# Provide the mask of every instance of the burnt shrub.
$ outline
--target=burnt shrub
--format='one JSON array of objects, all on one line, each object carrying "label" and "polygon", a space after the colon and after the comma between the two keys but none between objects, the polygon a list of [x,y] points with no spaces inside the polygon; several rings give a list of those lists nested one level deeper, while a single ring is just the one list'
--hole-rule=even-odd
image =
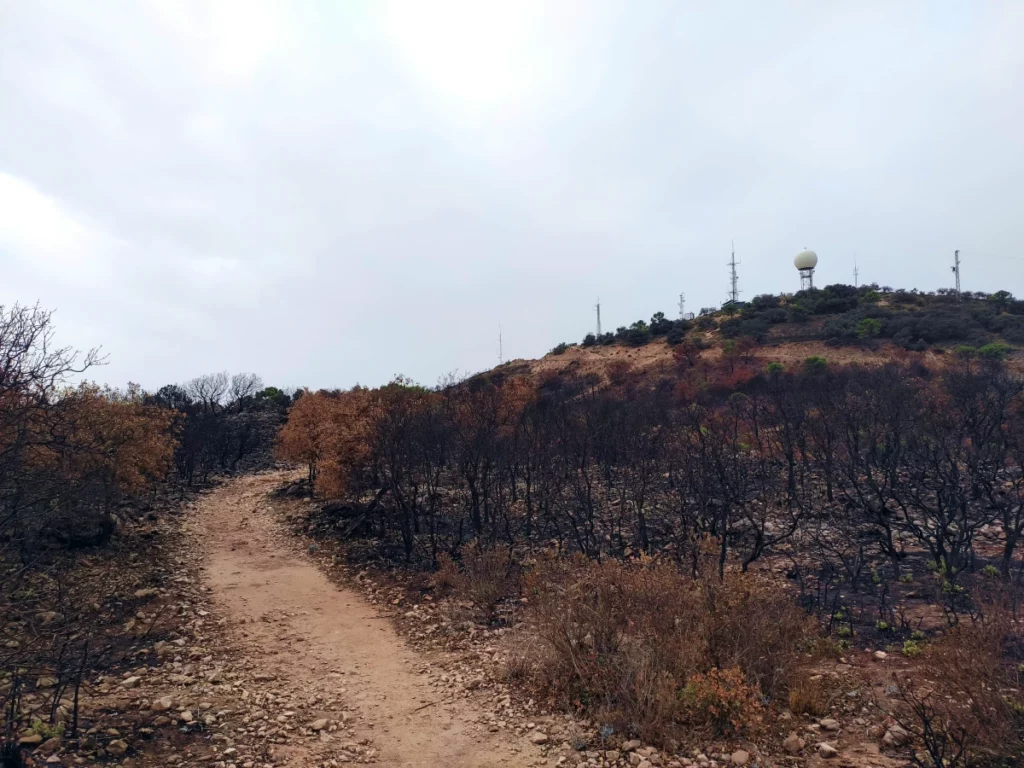
[{"label": "burnt shrub", "polygon": [[677,738],[683,731],[730,734],[756,730],[762,717],[760,701],[783,695],[803,644],[813,634],[812,622],[783,591],[748,574],[727,572],[721,581],[710,562],[694,577],[683,573],[670,563],[605,561],[599,563],[570,559],[544,564],[527,578],[526,594],[532,605],[530,617],[542,641],[536,666],[540,684],[555,698],[580,707],[623,730],[634,729],[642,739]]},{"label": "burnt shrub", "polygon": [[1019,623],[1008,605],[990,605],[984,613],[958,625],[920,655],[920,664],[911,672],[894,675],[900,704],[894,716],[912,738],[911,752],[914,763],[920,766],[946,765],[955,768],[977,765],[1018,765],[1024,758],[1024,693],[1021,686],[1021,663],[1024,659],[1024,640]]},{"label": "burnt shrub", "polygon": [[499,606],[508,599],[517,595],[519,591],[519,568],[507,548],[485,548],[476,541],[462,548],[459,562],[446,555],[438,555],[439,567],[434,577],[434,586],[441,590],[450,592],[459,598],[469,601],[486,620],[492,621],[496,618]]}]

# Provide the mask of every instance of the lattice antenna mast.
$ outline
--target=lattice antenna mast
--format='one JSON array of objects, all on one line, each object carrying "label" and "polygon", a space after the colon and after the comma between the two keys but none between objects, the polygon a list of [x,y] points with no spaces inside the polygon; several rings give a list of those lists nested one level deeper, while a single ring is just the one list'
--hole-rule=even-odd
[{"label": "lattice antenna mast", "polygon": [[596,336],[599,338],[602,334],[601,322],[600,299],[598,298],[595,306],[596,314]]},{"label": "lattice antenna mast", "polygon": [[856,258],[856,254],[854,254],[854,260],[855,264],[853,272],[855,287],[859,287],[859,272]]},{"label": "lattice antenna mast", "polygon": [[734,303],[738,301],[739,292],[738,287],[738,276],[736,268],[738,264],[735,255],[734,241],[733,240],[732,247],[731,259],[729,263],[730,269],[730,301]]},{"label": "lattice antenna mast", "polygon": [[684,310],[685,304],[685,293],[679,293],[679,319],[681,320],[685,319],[685,314]]},{"label": "lattice antenna mast", "polygon": [[955,289],[958,302],[962,300],[961,293],[961,282],[960,263],[959,250],[954,250],[954,264],[951,269],[955,275]]},{"label": "lattice antenna mast", "polygon": [[503,342],[501,325],[499,323],[499,335],[498,340],[499,350],[499,364],[503,364]]}]

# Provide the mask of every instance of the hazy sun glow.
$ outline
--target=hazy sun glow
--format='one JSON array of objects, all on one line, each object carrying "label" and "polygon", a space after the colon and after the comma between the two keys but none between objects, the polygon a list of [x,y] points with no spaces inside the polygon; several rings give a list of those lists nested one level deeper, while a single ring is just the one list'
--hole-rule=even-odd
[{"label": "hazy sun glow", "polygon": [[532,93],[543,85],[538,75],[547,63],[541,40],[541,23],[544,19],[544,5],[532,0],[517,0],[513,2],[482,2],[478,0],[434,0],[430,2],[398,0],[388,8],[387,25],[397,55],[426,88],[453,106],[481,110],[496,109],[507,103],[515,104],[530,99]]}]

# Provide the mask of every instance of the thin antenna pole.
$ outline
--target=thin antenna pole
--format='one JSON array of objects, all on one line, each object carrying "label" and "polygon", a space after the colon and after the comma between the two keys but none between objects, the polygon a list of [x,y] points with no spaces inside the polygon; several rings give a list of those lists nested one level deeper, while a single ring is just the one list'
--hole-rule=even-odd
[{"label": "thin antenna pole", "polygon": [[855,287],[859,287],[859,281],[858,283],[859,276],[859,272],[856,259],[856,255],[854,252],[854,260],[855,264],[853,272]]},{"label": "thin antenna pole", "polygon": [[732,241],[731,261],[729,262],[730,270],[730,301],[734,303],[738,301],[739,290],[738,289],[738,276],[736,268],[737,264],[735,256],[735,252],[734,241]]},{"label": "thin antenna pole", "polygon": [[954,250],[954,266],[951,268],[955,275],[955,290],[958,302],[962,300],[961,291],[961,282],[960,265],[959,250]]},{"label": "thin antenna pole", "polygon": [[600,300],[598,296],[597,302],[595,306],[596,312],[596,334],[598,338],[602,335],[601,321],[600,304]]},{"label": "thin antenna pole", "polygon": [[499,322],[499,339],[498,337],[499,345],[499,364],[503,364],[503,342],[501,325]]},{"label": "thin antenna pole", "polygon": [[685,293],[679,293],[679,319],[681,320],[685,319],[685,314],[684,310],[685,302]]}]

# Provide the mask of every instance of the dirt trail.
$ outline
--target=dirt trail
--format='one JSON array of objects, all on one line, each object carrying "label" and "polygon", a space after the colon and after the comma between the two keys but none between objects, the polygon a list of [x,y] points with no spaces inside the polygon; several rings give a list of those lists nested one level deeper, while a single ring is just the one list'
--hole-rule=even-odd
[{"label": "dirt trail", "polygon": [[[470,768],[532,765],[524,744],[511,743],[474,722],[478,715],[469,699],[453,705],[438,704],[421,670],[425,660],[407,647],[382,615],[355,592],[334,586],[302,553],[274,521],[267,494],[281,483],[282,474],[241,477],[212,492],[200,504],[199,521],[206,544],[207,580],[215,604],[226,618],[232,644],[241,648],[269,686],[300,692],[310,698],[319,694],[336,711],[324,710],[320,717],[342,720],[341,709],[356,710],[354,738],[366,738],[379,752],[376,764],[396,767],[463,766]],[[296,738],[277,750],[289,765],[311,765],[345,755],[344,743],[353,739],[324,731],[319,740]]]}]

